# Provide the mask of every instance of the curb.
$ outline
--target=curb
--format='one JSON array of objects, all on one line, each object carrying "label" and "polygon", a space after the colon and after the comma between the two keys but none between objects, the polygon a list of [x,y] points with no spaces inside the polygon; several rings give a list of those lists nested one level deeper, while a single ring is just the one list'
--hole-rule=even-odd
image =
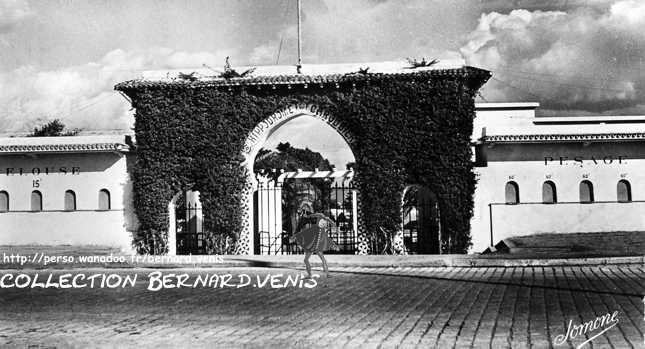
[{"label": "curb", "polygon": [[[539,259],[535,258],[515,259],[493,258],[486,258],[476,255],[411,256],[343,256],[331,255],[327,257],[328,267],[355,268],[409,268],[473,267],[477,268],[492,267],[545,267],[568,266],[638,265],[645,265],[645,256],[609,257]],[[184,260],[178,263],[174,262],[153,261],[156,256],[143,256],[154,259],[149,262],[135,262],[136,256],[126,255],[118,255],[123,262],[101,263],[54,263],[46,265],[27,263],[22,265],[15,263],[0,263],[0,270],[58,269],[127,268],[175,269],[196,268],[239,268],[244,267],[267,268],[299,268],[304,266],[302,256],[221,256],[220,261],[213,261],[212,256],[182,256]],[[315,265],[320,263],[318,257],[314,256],[309,260]]]}]

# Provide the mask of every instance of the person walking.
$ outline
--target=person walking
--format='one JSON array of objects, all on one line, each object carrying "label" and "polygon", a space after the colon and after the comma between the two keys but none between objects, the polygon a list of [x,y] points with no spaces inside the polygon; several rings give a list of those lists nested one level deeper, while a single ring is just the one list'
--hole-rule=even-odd
[{"label": "person walking", "polygon": [[311,279],[311,267],[309,259],[313,253],[317,254],[321,260],[326,277],[330,277],[326,260],[324,256],[323,252],[330,250],[340,250],[337,245],[329,236],[330,231],[336,224],[329,218],[323,214],[319,213],[315,213],[306,217],[306,219],[316,219],[315,224],[298,232],[290,237],[289,241],[298,245],[304,250],[305,254],[304,261],[308,276]]}]

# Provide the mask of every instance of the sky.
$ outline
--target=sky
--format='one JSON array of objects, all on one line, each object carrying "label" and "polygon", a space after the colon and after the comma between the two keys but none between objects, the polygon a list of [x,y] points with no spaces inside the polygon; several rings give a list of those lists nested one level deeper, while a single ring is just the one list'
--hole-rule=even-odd
[{"label": "sky", "polygon": [[[482,89],[478,102],[536,101],[541,103],[540,115],[645,115],[645,0],[542,0],[302,0],[303,16],[303,64],[402,60],[408,57],[428,57],[440,59],[461,59],[466,64],[490,70],[494,76]],[[90,130],[129,130],[132,126],[132,111],[125,99],[112,89],[116,83],[138,77],[143,70],[189,69],[203,66],[222,67],[226,56],[230,56],[233,66],[252,65],[294,64],[296,57],[296,0],[0,0],[0,134],[27,132],[49,120],[59,118],[71,128]],[[323,141],[312,141],[315,147],[330,141],[333,131],[316,132]],[[295,132],[281,134],[295,145],[304,140]],[[306,128],[307,122],[294,120],[294,130]]]}]

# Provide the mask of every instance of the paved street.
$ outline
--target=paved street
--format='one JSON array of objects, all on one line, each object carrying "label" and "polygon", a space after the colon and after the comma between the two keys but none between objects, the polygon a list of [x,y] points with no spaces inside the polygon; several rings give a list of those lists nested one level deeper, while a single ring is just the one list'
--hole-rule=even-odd
[{"label": "paved street", "polygon": [[[625,266],[576,267],[447,268],[336,268],[330,279],[318,279],[317,287],[244,287],[163,289],[157,292],[147,291],[147,275],[152,269],[107,269],[60,271],[54,272],[139,274],[136,287],[80,289],[2,289],[0,300],[0,348],[132,347],[143,348],[211,347],[234,348],[240,347],[365,348],[468,348],[472,347],[519,348],[575,347],[602,330],[593,331],[557,346],[552,345],[556,336],[566,334],[569,321],[579,324],[618,310],[618,324],[590,342],[589,348],[643,348],[643,301],[640,296],[645,288],[645,271],[641,265]],[[254,281],[268,274],[298,275],[300,270],[265,268],[160,270],[165,273],[190,273],[190,281],[200,274],[249,274]],[[35,271],[5,271],[31,274]]]}]

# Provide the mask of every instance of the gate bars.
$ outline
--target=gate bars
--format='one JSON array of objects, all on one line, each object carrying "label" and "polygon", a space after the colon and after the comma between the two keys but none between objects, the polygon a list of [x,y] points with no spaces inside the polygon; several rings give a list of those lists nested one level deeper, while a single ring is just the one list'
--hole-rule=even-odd
[{"label": "gate bars", "polygon": [[351,183],[354,174],[353,170],[333,171],[299,171],[282,173],[277,179],[273,179],[263,174],[257,174],[258,187],[254,197],[255,220],[254,225],[257,243],[255,247],[256,253],[265,254],[297,254],[302,253],[301,249],[288,241],[290,236],[298,231],[311,225],[304,217],[313,213],[322,213],[333,220],[336,226],[330,231],[330,238],[334,240],[341,250],[336,253],[353,254],[357,252],[357,232],[358,228],[357,211],[358,206],[356,189]]}]

